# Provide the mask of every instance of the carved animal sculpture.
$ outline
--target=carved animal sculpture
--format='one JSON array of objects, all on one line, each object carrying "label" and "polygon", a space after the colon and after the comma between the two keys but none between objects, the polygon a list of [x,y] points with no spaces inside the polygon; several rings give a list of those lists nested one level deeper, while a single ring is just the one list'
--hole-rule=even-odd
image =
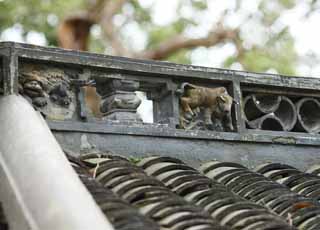
[{"label": "carved animal sculpture", "polygon": [[185,119],[190,120],[197,115],[195,111],[201,108],[204,112],[204,121],[205,125],[208,129],[213,130],[214,128],[214,123],[221,123],[221,126],[227,130],[225,131],[233,131],[234,129],[231,118],[231,108],[234,101],[232,97],[228,93],[225,87],[210,88],[197,86],[192,84],[187,83],[183,83],[180,92],[183,95],[180,99],[180,104],[182,113],[180,116],[181,126],[184,128],[183,120]]},{"label": "carved animal sculpture", "polygon": [[54,103],[61,106],[68,107],[71,102],[71,98],[68,92],[68,83],[63,80],[60,76],[53,75],[49,77],[38,71],[31,71],[29,72],[25,72],[21,73],[21,77],[19,79],[19,89],[20,93],[24,95],[26,99],[30,101],[34,105],[39,108],[46,106],[49,102],[48,99]]},{"label": "carved animal sculpture", "polygon": [[32,104],[33,104],[38,107],[42,107],[46,105],[47,101],[45,97],[45,92],[46,86],[44,82],[39,78],[35,72],[32,72],[27,74],[23,74],[23,77],[20,83],[20,90],[19,88],[20,93],[24,95],[27,99],[31,100]]}]

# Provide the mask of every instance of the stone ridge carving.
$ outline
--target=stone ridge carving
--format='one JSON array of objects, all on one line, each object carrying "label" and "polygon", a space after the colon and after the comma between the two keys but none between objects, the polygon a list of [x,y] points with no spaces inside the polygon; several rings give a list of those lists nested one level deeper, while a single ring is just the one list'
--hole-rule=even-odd
[{"label": "stone ridge carving", "polygon": [[293,97],[291,98],[286,96],[259,94],[249,94],[244,99],[244,113],[247,127],[251,129],[279,131],[287,131],[315,133],[320,133],[320,103],[317,99],[308,97]]},{"label": "stone ridge carving", "polygon": [[232,97],[228,93],[225,87],[210,88],[197,86],[189,83],[183,83],[178,91],[181,95],[180,100],[180,128],[186,129],[188,130],[193,129],[223,131],[235,131],[232,123],[231,112],[232,105],[234,101]]},{"label": "stone ridge carving", "polygon": [[50,119],[57,120],[63,120],[68,119],[72,117],[75,110],[75,95],[70,85],[70,81],[69,76],[66,75],[63,70],[57,68],[45,66],[38,66],[36,67],[30,64],[23,65],[19,74],[19,93],[25,97],[33,106],[45,116]]}]

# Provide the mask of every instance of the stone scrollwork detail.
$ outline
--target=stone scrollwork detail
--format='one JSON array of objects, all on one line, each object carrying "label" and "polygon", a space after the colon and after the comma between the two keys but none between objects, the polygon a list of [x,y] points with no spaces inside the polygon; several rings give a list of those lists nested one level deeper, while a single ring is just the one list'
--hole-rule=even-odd
[{"label": "stone scrollwork detail", "polygon": [[232,105],[234,101],[232,97],[228,93],[225,87],[210,88],[198,86],[188,83],[183,83],[178,91],[180,95],[180,119],[179,123],[179,127],[187,130],[204,130],[227,131],[235,131],[232,123],[231,113]]}]

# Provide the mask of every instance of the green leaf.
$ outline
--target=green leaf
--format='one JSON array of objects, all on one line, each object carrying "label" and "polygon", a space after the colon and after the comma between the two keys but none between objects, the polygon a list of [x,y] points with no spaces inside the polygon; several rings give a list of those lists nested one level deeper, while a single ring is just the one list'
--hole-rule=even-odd
[{"label": "green leaf", "polygon": [[178,34],[177,30],[174,25],[170,25],[172,26],[160,27],[154,27],[149,33],[149,39],[147,47],[150,48],[156,47],[158,44],[167,39],[177,34]]},{"label": "green leaf", "polygon": [[229,67],[234,63],[238,61],[237,60],[235,56],[231,56],[229,57],[224,61],[223,66],[228,68]]},{"label": "green leaf", "polygon": [[294,0],[279,0],[280,4],[282,4],[285,8],[289,9],[293,8],[296,4],[296,1]]},{"label": "green leaf", "polygon": [[182,49],[168,57],[168,59],[167,60],[171,62],[185,64],[191,64],[190,55],[189,56],[190,51],[186,49]]},{"label": "green leaf", "polygon": [[199,10],[204,10],[208,8],[207,1],[205,0],[192,0],[192,2],[191,2],[193,7]]}]

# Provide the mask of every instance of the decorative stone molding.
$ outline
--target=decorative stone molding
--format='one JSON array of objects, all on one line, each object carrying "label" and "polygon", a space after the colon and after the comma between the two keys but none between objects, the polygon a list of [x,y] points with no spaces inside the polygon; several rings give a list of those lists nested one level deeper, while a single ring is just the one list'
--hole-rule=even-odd
[{"label": "decorative stone molding", "polygon": [[107,81],[101,82],[97,86],[97,92],[101,95],[102,99],[101,105],[100,109],[103,114],[105,120],[131,121],[140,122],[142,121],[140,117],[137,113],[137,109],[141,103],[141,101],[135,93],[139,88],[139,82],[130,80],[116,79],[108,79]]}]

